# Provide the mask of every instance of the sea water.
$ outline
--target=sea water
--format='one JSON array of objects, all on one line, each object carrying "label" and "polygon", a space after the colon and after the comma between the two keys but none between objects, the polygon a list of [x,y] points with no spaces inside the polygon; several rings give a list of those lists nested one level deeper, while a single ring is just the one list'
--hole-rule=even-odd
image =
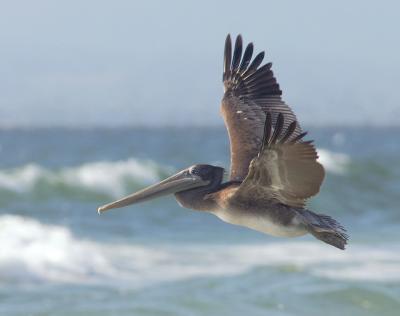
[{"label": "sea water", "polygon": [[319,195],[310,201],[309,208],[332,216],[346,227],[350,236],[348,249],[341,251],[309,236],[292,239],[275,238],[240,227],[226,224],[210,214],[187,210],[178,206],[172,196],[97,215],[97,207],[162,179],[195,163],[208,163],[229,168],[229,145],[225,130],[221,128],[63,129],[4,129],[0,131],[0,315],[280,315],[364,315],[400,315],[400,128],[332,127],[310,129],[310,137],[315,139],[321,162],[327,171],[326,178]]}]

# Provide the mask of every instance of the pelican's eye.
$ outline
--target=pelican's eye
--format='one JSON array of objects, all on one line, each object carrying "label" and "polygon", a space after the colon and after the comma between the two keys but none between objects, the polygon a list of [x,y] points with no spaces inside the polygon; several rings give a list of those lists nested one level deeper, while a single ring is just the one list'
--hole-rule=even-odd
[{"label": "pelican's eye", "polygon": [[207,165],[195,165],[191,167],[190,166],[189,172],[190,174],[195,175],[200,177],[204,180],[212,178],[213,172],[213,170],[211,166]]},{"label": "pelican's eye", "polygon": [[197,175],[200,176],[200,168],[196,167],[198,166],[194,166],[189,169],[189,173],[193,175]]}]

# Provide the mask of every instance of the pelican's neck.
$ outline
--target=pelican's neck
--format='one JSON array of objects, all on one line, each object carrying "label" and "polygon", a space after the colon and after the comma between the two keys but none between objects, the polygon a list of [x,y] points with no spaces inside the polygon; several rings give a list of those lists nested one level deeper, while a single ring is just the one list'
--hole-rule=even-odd
[{"label": "pelican's neck", "polygon": [[206,186],[196,188],[188,190],[175,193],[175,196],[179,204],[183,207],[196,210],[205,211],[209,211],[214,209],[218,206],[213,196],[206,196],[209,194],[217,191],[220,186],[223,179],[223,169],[221,169],[215,176],[211,183]]},{"label": "pelican's neck", "polygon": [[230,181],[223,183],[219,183],[212,187],[203,187],[181,192],[175,194],[177,200],[180,205],[187,208],[204,211],[218,211],[224,203],[231,190],[236,190],[241,183],[241,181]]},{"label": "pelican's neck", "polygon": [[182,207],[202,211],[207,211],[215,209],[217,205],[214,199],[206,197],[206,195],[214,191],[207,187],[208,188],[198,188],[181,192],[175,193],[175,196],[178,202]]}]

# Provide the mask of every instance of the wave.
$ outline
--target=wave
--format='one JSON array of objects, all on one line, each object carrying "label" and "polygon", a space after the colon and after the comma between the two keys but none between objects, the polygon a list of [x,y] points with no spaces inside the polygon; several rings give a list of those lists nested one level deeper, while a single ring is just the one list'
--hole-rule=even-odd
[{"label": "wave", "polygon": [[33,193],[38,191],[43,192],[53,193],[58,190],[64,192],[70,190],[79,190],[84,189],[89,191],[111,195],[116,197],[126,193],[136,186],[153,182],[162,178],[170,172],[170,168],[161,166],[151,161],[141,161],[134,159],[110,162],[106,161],[93,162],[74,167],[63,168],[56,170],[48,169],[36,164],[28,164],[17,168],[6,170],[0,170],[0,190],[10,191],[18,194]]},{"label": "wave", "polygon": [[276,242],[262,245],[258,244],[224,245],[208,244],[150,245],[101,243],[91,240],[77,238],[66,228],[62,226],[44,224],[34,219],[11,215],[2,215],[0,219],[0,243],[2,247],[0,254],[0,282],[41,282],[95,284],[110,285],[114,284],[138,287],[169,281],[177,281],[200,277],[217,277],[238,275],[251,272],[254,268],[267,266],[271,267],[292,266],[303,273],[323,278],[361,281],[400,282],[400,255],[399,248],[354,246],[344,252],[313,241]]},{"label": "wave", "polygon": [[[28,164],[12,169],[4,170],[0,170],[0,192],[3,190],[19,194],[40,193],[43,195],[53,195],[57,192],[62,192],[62,194],[75,193],[81,193],[82,189],[90,192],[109,195],[113,197],[118,197],[131,191],[137,187],[157,181],[169,175],[173,170],[168,167],[159,165],[151,161],[144,161],[133,159],[117,161],[102,161],[86,163],[78,166],[62,168],[56,170],[47,168],[36,164]],[[349,157],[343,154],[331,152],[325,149],[319,149],[319,160],[329,172],[338,173],[343,173],[350,161]]]},{"label": "wave", "polygon": [[318,153],[319,157],[318,160],[324,167],[327,171],[332,173],[341,174],[345,173],[346,170],[351,161],[350,157],[346,154],[333,152],[326,149],[318,149]]}]

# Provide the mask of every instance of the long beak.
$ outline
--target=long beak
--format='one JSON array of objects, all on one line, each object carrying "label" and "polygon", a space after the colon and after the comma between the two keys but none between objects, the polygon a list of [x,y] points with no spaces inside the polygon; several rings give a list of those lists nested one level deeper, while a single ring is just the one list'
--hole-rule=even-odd
[{"label": "long beak", "polygon": [[97,209],[99,214],[107,210],[115,208],[119,208],[133,204],[142,202],[162,196],[198,187],[203,186],[208,184],[208,181],[204,181],[198,176],[189,174],[186,170],[184,170],[162,181],[123,198],[108,204],[102,206]]}]

